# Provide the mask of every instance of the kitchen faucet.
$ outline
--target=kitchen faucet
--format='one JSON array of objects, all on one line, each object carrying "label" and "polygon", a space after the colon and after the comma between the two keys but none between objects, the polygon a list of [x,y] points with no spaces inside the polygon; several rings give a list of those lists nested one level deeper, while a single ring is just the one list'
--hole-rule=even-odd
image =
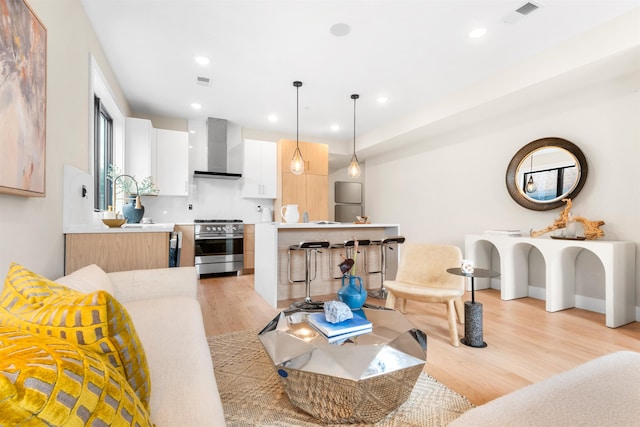
[{"label": "kitchen faucet", "polygon": [[[134,177],[130,175],[126,174],[122,174],[115,177],[112,182],[113,190],[112,196],[113,207],[115,212],[116,206],[117,188],[116,184],[117,180],[123,177],[127,177],[131,179],[136,186],[136,190],[135,209],[141,209],[142,207],[140,199],[138,184]],[[123,206],[126,199],[123,196]],[[125,192],[124,186],[122,191]]]}]

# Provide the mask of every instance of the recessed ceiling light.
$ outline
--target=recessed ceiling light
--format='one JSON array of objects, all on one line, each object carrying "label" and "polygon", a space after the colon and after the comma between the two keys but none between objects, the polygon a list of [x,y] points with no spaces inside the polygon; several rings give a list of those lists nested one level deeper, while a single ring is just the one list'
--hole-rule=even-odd
[{"label": "recessed ceiling light", "polygon": [[471,38],[479,38],[485,35],[487,31],[485,28],[477,28],[470,32],[468,36]]},{"label": "recessed ceiling light", "polygon": [[350,33],[350,29],[349,25],[342,23],[338,23],[333,25],[330,29],[330,33],[338,37],[344,36]]},{"label": "recessed ceiling light", "polygon": [[194,109],[198,110],[202,108],[202,105],[197,103],[193,103],[192,102],[191,107]]},{"label": "recessed ceiling light", "polygon": [[193,58],[198,64],[203,65],[207,65],[210,63],[210,59],[204,56],[197,56]]},{"label": "recessed ceiling light", "polygon": [[274,114],[272,114],[268,116],[268,120],[273,123],[278,121],[278,116]]},{"label": "recessed ceiling light", "polygon": [[335,132],[339,131],[340,130],[340,126],[337,124],[332,124],[331,126],[331,130]]},{"label": "recessed ceiling light", "polygon": [[384,96],[380,96],[377,98],[377,102],[381,104],[383,104],[387,102],[388,101],[388,97]]}]

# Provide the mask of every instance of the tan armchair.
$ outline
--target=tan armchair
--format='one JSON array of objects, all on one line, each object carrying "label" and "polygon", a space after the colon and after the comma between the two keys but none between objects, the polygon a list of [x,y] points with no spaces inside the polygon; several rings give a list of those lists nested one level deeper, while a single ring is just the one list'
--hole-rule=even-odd
[{"label": "tan armchair", "polygon": [[456,321],[456,314],[460,324],[464,324],[464,311],[461,298],[464,293],[464,277],[447,273],[446,269],[460,266],[462,255],[461,251],[457,246],[432,244],[412,244],[404,244],[397,274],[395,280],[384,281],[384,285],[388,291],[386,302],[386,308],[395,308],[396,300],[400,301],[400,312],[406,313],[406,299],[423,302],[434,303],[444,303],[447,307],[448,319],[451,345],[458,347],[459,343],[458,331]]}]

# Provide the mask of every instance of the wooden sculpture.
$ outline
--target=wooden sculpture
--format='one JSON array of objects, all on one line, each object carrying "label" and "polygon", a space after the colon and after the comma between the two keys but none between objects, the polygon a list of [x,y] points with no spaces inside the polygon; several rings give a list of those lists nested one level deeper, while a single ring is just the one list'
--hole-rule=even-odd
[{"label": "wooden sculpture", "polygon": [[[530,237],[536,237],[557,229],[565,228],[570,220],[570,211],[572,207],[572,203],[571,199],[563,199],[566,205],[563,211],[557,219],[555,219],[553,224],[539,231],[530,231]],[[587,240],[593,240],[604,236],[604,232],[599,228],[606,223],[601,220],[593,221],[587,220],[585,217],[577,216],[572,218],[573,220],[582,224],[584,231],[584,235]]]}]

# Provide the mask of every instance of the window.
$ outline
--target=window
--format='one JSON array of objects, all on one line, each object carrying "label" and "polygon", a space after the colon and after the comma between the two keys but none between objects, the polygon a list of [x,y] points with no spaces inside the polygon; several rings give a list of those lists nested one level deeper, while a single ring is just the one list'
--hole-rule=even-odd
[{"label": "window", "polygon": [[111,181],[106,179],[108,171],[109,165],[113,163],[113,120],[104,106],[99,97],[94,97],[94,129],[95,133],[94,138],[94,191],[95,197],[94,204],[94,208],[100,210],[106,210],[108,206],[112,204],[111,197],[112,192]]}]

